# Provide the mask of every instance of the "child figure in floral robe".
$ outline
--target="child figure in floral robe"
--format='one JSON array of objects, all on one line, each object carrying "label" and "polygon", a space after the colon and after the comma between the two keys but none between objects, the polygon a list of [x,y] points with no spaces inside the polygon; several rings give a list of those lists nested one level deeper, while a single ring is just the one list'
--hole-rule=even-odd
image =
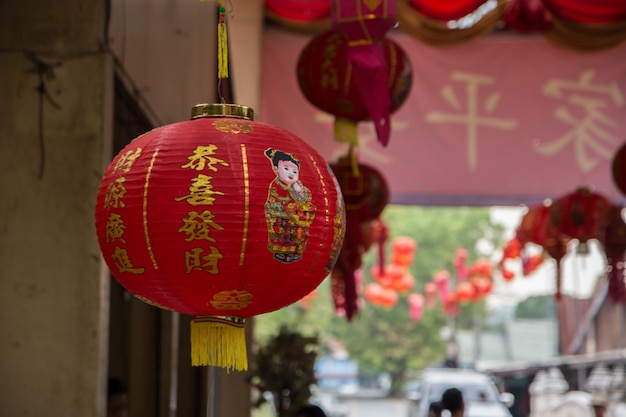
[{"label": "child figure in floral robe", "polygon": [[315,216],[315,207],[312,203],[310,190],[302,184],[299,178],[300,163],[295,157],[282,151],[269,148],[264,153],[272,163],[272,167],[277,176],[275,180],[269,186],[268,195],[265,205],[265,213],[268,229],[268,250],[273,253],[276,260],[286,263],[290,263],[300,260],[305,249],[310,226]]}]

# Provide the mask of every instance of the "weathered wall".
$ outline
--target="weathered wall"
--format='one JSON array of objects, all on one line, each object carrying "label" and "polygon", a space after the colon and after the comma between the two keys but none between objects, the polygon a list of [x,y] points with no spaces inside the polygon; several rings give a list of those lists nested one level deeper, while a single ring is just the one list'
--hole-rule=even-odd
[{"label": "weathered wall", "polygon": [[[106,350],[107,287],[95,235],[93,216],[94,195],[100,182],[106,143],[110,142],[112,78],[112,67],[109,56],[102,52],[104,21],[104,2],[75,3],[70,0],[62,0],[54,3],[32,0],[23,2],[1,2],[0,7],[0,172],[0,366],[3,382],[0,389],[0,414],[27,416],[94,416],[103,411]],[[25,56],[28,50],[51,68],[43,74],[45,94],[37,90],[40,80],[36,65]]]},{"label": "weathered wall", "polygon": [[[95,197],[105,165],[111,160],[114,67],[132,80],[128,85],[155,122],[170,123],[188,118],[191,107],[198,102],[212,101],[215,87],[214,59],[215,27],[207,2],[134,1],[126,2],[94,2],[25,0],[0,2],[0,193],[0,376],[0,415],[41,416],[101,416],[104,412],[104,393],[107,374],[110,277],[100,258],[93,221]],[[229,26],[236,102],[258,108],[261,46],[262,2],[255,0],[234,1]],[[220,410],[223,415],[250,415],[245,374],[219,374]],[[43,95],[38,89],[40,76],[27,51],[42,62]],[[190,408],[179,391],[179,410]],[[105,33],[111,21],[111,42],[107,45]],[[185,392],[196,387],[186,385],[179,388]]]}]

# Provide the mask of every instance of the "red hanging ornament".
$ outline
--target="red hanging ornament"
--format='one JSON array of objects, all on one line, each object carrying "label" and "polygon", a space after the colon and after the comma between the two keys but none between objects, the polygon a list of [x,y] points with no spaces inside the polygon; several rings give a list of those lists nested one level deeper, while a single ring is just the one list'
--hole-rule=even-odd
[{"label": "red hanging ornament", "polygon": [[522,258],[522,266],[523,276],[527,276],[531,274],[536,271],[538,267],[542,265],[544,261],[544,256],[540,254],[530,255],[529,256],[525,255]]},{"label": "red hanging ornament", "polygon": [[475,294],[475,290],[471,283],[467,281],[458,283],[455,291],[456,295],[456,299],[460,302],[465,302],[469,301],[473,298]]},{"label": "red hanging ornament", "polygon": [[281,17],[282,18],[299,22],[305,22],[323,19],[329,17],[330,13],[330,4],[328,0],[265,0],[266,11]]},{"label": "red hanging ornament", "polygon": [[390,308],[397,303],[399,297],[396,291],[392,288],[384,287],[380,285],[375,283],[370,283],[365,288],[365,299],[369,302],[374,305],[378,305],[386,308]]},{"label": "red hanging ornament", "polygon": [[410,317],[413,322],[418,322],[423,316],[424,297],[418,293],[411,293],[407,298],[407,302],[408,304]]},{"label": "red hanging ornament", "polygon": [[453,264],[456,270],[458,281],[462,281],[466,279],[468,275],[468,271],[466,265],[468,254],[467,250],[464,248],[458,248],[455,252],[455,256]]},{"label": "red hanging ornament", "polygon": [[436,285],[438,290],[438,294],[441,301],[445,303],[448,298],[450,293],[449,289],[450,281],[450,273],[446,270],[441,270],[436,272],[433,278],[433,281]]},{"label": "red hanging ornament", "polygon": [[522,218],[520,224],[516,230],[516,238],[522,246],[528,243],[533,243],[542,246],[546,239],[546,234],[550,226],[551,220],[550,216],[551,208],[551,204],[541,204],[529,207],[527,211]]},{"label": "red hanging ornament", "polygon": [[[355,79],[355,65],[348,60],[350,48],[348,42],[341,34],[331,30],[313,37],[300,54],[297,66],[297,77],[300,89],[309,102],[321,110],[335,116],[335,140],[353,145],[358,145],[356,122],[370,120],[372,116],[362,92],[363,82]],[[385,38],[379,42],[385,65],[383,69],[387,81],[383,84],[386,99],[389,103],[388,113],[392,114],[403,104],[409,93],[412,77],[412,71],[409,59],[399,45],[390,39]],[[389,129],[392,125],[388,120],[385,125],[385,129]]]},{"label": "red hanging ornament", "polygon": [[574,192],[561,197],[556,200],[552,206],[551,212],[550,216],[559,233],[569,238],[579,240],[579,253],[589,253],[585,243],[590,239],[597,238],[601,227],[606,218],[611,203],[607,198],[586,188],[582,187]]},{"label": "red hanging ornament", "polygon": [[502,278],[506,281],[512,281],[515,277],[515,273],[511,270],[503,266],[501,266],[501,272]]},{"label": "red hanging ornament", "polygon": [[347,64],[350,68],[351,78],[358,91],[360,99],[375,127],[379,141],[383,146],[387,146],[391,131],[390,117],[392,104],[388,86],[389,79],[387,65],[383,43],[386,34],[396,23],[396,7],[395,0],[333,0],[333,6],[331,10],[331,16],[333,23],[333,30],[341,35],[348,45],[346,53]]},{"label": "red hanging ornament", "polygon": [[614,183],[619,190],[626,196],[626,143],[624,143],[617,151],[612,160],[611,168],[612,176]]},{"label": "red hanging ornament", "polygon": [[211,365],[240,370],[247,369],[243,324],[246,318],[282,308],[309,294],[330,272],[339,252],[345,228],[344,206],[339,186],[324,159],[305,142],[285,130],[252,120],[252,110],[236,104],[195,105],[191,120],[157,128],[135,139],[118,154],[107,168],[98,193],[96,208],[96,226],[100,248],[113,275],[128,291],[149,304],[192,316],[192,365]]},{"label": "red hanging ornament", "polygon": [[393,241],[392,248],[392,263],[400,266],[405,268],[411,265],[413,261],[415,252],[417,249],[417,244],[413,238],[406,236],[402,236],[397,238]]},{"label": "red hanging ornament", "polygon": [[603,246],[609,267],[607,275],[608,281],[608,294],[612,301],[621,304],[626,304],[626,261],[625,257],[626,249],[626,224],[622,215],[624,208],[613,204],[609,209],[606,221],[600,236],[600,241]]},{"label": "red hanging ornament", "polygon": [[474,294],[473,299],[477,300],[484,296],[488,295],[491,291],[493,286],[493,281],[488,278],[480,276],[475,276],[470,279],[470,283],[474,289]]},{"label": "red hanging ornament", "polygon": [[[343,282],[333,286],[334,291],[342,291],[341,295],[334,295],[333,300],[342,299],[346,317],[350,321],[359,308],[356,303],[357,295],[354,279],[354,272],[361,267],[362,257],[370,239],[363,239],[362,230],[362,224],[378,219],[389,200],[389,192],[387,184],[383,176],[375,169],[367,165],[359,164],[356,173],[350,161],[346,158],[342,158],[336,163],[330,164],[338,182],[345,202],[346,220],[346,236],[332,275],[332,280],[339,280]],[[385,236],[385,230],[381,229],[381,237]]]},{"label": "red hanging ornament", "polygon": [[424,285],[424,290],[426,297],[426,306],[429,307],[433,307],[435,303],[435,296],[437,292],[437,285],[433,282],[429,282]]},{"label": "red hanging ornament", "polygon": [[476,260],[470,269],[469,276],[477,276],[486,278],[491,279],[493,276],[493,266],[490,260],[483,258]]}]

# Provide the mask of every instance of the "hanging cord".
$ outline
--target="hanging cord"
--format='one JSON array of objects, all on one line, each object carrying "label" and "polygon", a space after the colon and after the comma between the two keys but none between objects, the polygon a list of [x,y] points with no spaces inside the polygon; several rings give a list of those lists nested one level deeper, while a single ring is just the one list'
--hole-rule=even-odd
[{"label": "hanging cord", "polygon": [[44,98],[55,108],[60,109],[60,105],[54,101],[48,91],[46,82],[55,78],[54,69],[62,64],[59,62],[52,64],[47,63],[43,61],[31,52],[25,52],[26,57],[34,66],[24,71],[27,73],[33,73],[38,74],[39,82],[35,90],[39,92],[38,109],[38,132],[40,152],[40,161],[38,173],[38,179],[42,180],[45,168],[45,151],[44,128],[43,124],[44,120]]},{"label": "hanging cord", "polygon": [[[226,23],[226,9],[225,0],[220,0],[218,11],[218,44],[217,48],[218,50],[217,54],[218,62],[218,79],[217,88],[219,99],[222,104],[226,103],[226,99],[222,94],[222,80],[229,78],[229,66],[228,43],[228,37]],[[231,19],[234,17],[232,4],[230,0],[228,2],[229,6],[228,15]]]}]

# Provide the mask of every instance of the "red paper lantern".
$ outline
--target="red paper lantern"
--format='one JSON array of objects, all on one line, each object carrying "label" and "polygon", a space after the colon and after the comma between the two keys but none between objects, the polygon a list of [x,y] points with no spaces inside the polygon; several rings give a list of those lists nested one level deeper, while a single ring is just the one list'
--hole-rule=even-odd
[{"label": "red paper lantern", "polygon": [[480,297],[488,295],[491,291],[493,286],[493,281],[488,278],[480,276],[475,276],[470,279],[470,283],[474,289],[474,299],[479,299]]},{"label": "red paper lantern", "polygon": [[602,227],[611,204],[607,198],[586,188],[579,188],[574,192],[561,197],[554,202],[551,211],[551,218],[559,233],[573,239],[578,239],[580,245],[584,245],[589,239],[597,238],[600,228]]},{"label": "red paper lantern", "polygon": [[265,0],[265,6],[268,11],[286,19],[298,21],[310,21],[317,20],[329,17],[330,13],[330,2],[326,0]]},{"label": "red paper lantern", "polygon": [[613,181],[622,194],[626,195],[626,143],[624,143],[617,151],[613,158],[611,168]]},{"label": "red paper lantern", "polygon": [[450,279],[451,278],[449,272],[446,270],[437,271],[433,277],[433,281],[436,285],[438,290],[438,294],[441,301],[445,303],[448,298],[450,293],[449,291]]},{"label": "red paper lantern", "polygon": [[397,293],[394,289],[382,286],[378,284],[373,283],[367,285],[365,289],[365,296],[366,300],[375,305],[379,305],[386,308],[390,308],[397,303],[399,297]]},{"label": "red paper lantern", "polygon": [[410,317],[412,321],[417,322],[423,317],[424,297],[419,293],[411,293],[407,298],[407,302],[408,304]]},{"label": "red paper lantern", "polygon": [[[378,219],[389,200],[389,191],[387,183],[381,173],[375,169],[365,164],[358,164],[356,171],[348,158],[342,158],[335,163],[330,164],[340,186],[345,203],[346,219],[346,236],[339,257],[332,275],[332,280],[340,280],[344,282],[333,285],[333,301],[343,300],[343,306],[335,302],[335,308],[344,308],[347,320],[351,320],[358,310],[356,287],[354,281],[354,273],[361,267],[362,256],[370,245],[370,237],[362,234],[362,224]],[[381,225],[381,241],[385,238],[384,225]],[[341,294],[334,293],[343,290]],[[382,258],[379,264],[383,265]]]},{"label": "red paper lantern", "polygon": [[220,366],[239,370],[247,368],[243,323],[245,318],[279,309],[293,303],[310,293],[329,274],[338,255],[344,232],[344,207],[338,183],[323,158],[305,142],[285,130],[252,120],[252,111],[242,105],[195,105],[191,120],[157,128],[135,139],[118,154],[107,168],[98,193],[96,208],[96,225],[100,247],[112,274],[131,293],[150,304],[192,316],[192,364]]},{"label": "red paper lantern", "polygon": [[464,248],[458,248],[455,252],[455,257],[453,263],[457,273],[458,280],[462,281],[466,279],[468,274],[467,270],[466,265],[468,254],[467,250]]},{"label": "red paper lantern", "polygon": [[471,300],[474,296],[475,292],[474,288],[470,282],[465,281],[459,283],[456,288],[456,299],[460,302],[466,302]]},{"label": "red paper lantern", "polygon": [[402,236],[395,239],[392,245],[392,263],[403,267],[407,267],[412,264],[415,252],[417,249],[417,244],[413,238],[406,236]]},{"label": "red paper lantern", "polygon": [[546,235],[550,226],[551,221],[550,214],[552,205],[544,204],[531,206],[522,218],[521,222],[516,231],[516,239],[520,242],[522,246],[530,242],[542,246],[546,239]]},{"label": "red paper lantern", "polygon": [[[305,47],[301,53],[297,64],[297,77],[300,89],[309,102],[321,110],[337,117],[337,122],[344,120],[355,122],[369,120],[371,116],[361,96],[360,90],[352,75],[352,67],[347,59],[348,49],[348,43],[341,35],[333,31],[328,31],[314,37]],[[386,37],[382,43],[386,65],[387,89],[390,99],[390,114],[396,111],[404,102],[408,95],[412,79],[412,71],[409,59],[399,45]],[[350,129],[353,125],[340,123],[336,128],[335,139],[350,142],[356,141],[356,129],[347,133],[341,129]]]},{"label": "red paper lantern", "polygon": [[392,111],[391,98],[388,89],[389,82],[387,61],[383,47],[383,41],[387,32],[396,24],[396,0],[332,0],[333,4],[331,15],[333,22],[333,30],[341,35],[347,43],[348,47],[346,55],[347,65],[350,69],[351,82],[355,85],[359,92],[360,101],[367,110],[368,117],[374,124],[379,142],[384,146],[388,144],[391,132],[390,116]]}]

